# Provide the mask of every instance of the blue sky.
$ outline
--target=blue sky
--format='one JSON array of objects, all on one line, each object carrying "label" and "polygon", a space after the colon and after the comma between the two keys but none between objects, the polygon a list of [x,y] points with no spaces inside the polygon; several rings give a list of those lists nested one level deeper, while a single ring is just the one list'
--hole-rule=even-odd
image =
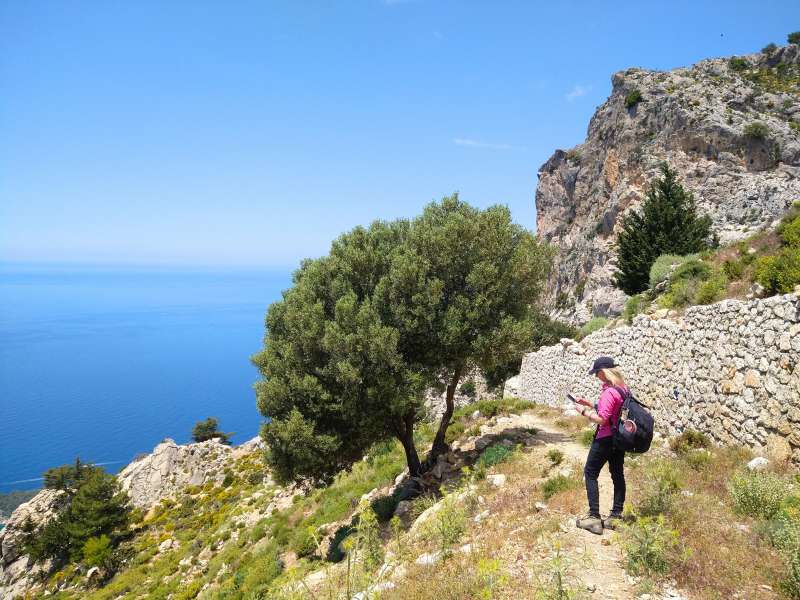
[{"label": "blue sky", "polygon": [[609,94],[611,73],[631,66],[664,69],[690,64],[703,58],[756,51],[769,42],[784,43],[787,32],[800,28],[796,2],[549,2],[400,0],[251,2],[149,1],[107,2],[4,0],[0,12],[0,260],[33,262],[294,267],[302,257],[323,255],[338,233],[377,218],[414,217],[426,203],[456,190],[473,205],[508,204],[518,223],[534,229],[536,172],[553,151],[582,142],[590,116]]}]

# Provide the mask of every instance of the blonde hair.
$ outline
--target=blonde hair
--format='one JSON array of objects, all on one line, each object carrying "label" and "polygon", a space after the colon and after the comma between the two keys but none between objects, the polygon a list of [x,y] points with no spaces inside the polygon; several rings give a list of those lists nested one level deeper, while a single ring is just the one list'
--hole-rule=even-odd
[{"label": "blonde hair", "polygon": [[602,368],[601,371],[606,379],[614,386],[626,386],[625,381],[621,372],[616,368]]}]

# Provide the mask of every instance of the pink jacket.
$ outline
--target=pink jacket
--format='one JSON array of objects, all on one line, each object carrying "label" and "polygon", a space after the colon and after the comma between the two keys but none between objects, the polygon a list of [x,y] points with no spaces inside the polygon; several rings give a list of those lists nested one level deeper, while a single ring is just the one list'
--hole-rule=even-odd
[{"label": "pink jacket", "polygon": [[[598,427],[596,438],[599,439],[613,435],[612,426],[617,424],[624,399],[622,394],[609,383],[604,383],[602,389],[599,401],[597,407],[597,414],[607,421]],[[623,386],[627,393],[629,388]]]}]

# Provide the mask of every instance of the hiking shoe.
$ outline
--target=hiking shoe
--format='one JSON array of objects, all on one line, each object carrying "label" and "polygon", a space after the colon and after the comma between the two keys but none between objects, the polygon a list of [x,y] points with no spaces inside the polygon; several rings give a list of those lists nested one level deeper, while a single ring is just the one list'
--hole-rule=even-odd
[{"label": "hiking shoe", "polygon": [[607,517],[602,519],[602,524],[605,529],[615,530],[619,525],[619,524],[623,522],[623,518],[622,514],[614,513],[610,513]]},{"label": "hiking shoe", "polygon": [[576,519],[576,526],[595,534],[600,535],[603,533],[603,521],[599,516],[587,515],[587,516]]}]

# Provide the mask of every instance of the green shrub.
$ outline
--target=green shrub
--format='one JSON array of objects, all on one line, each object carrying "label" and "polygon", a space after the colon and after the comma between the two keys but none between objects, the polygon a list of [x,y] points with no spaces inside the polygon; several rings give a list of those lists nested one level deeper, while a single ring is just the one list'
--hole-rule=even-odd
[{"label": "green shrub", "polygon": [[629,573],[635,576],[654,576],[666,574],[672,564],[681,558],[679,538],[678,532],[668,529],[663,516],[641,518],[631,524],[622,526],[623,549],[626,556],[626,567]]},{"label": "green shrub", "polygon": [[594,332],[604,328],[608,325],[609,319],[605,317],[593,317],[590,321],[585,324],[580,328],[578,337],[583,338]]},{"label": "green shrub", "polygon": [[110,538],[106,535],[102,535],[98,537],[92,537],[87,540],[82,548],[83,560],[90,566],[97,566],[102,568],[106,568],[110,564],[113,551]]},{"label": "green shrub", "polygon": [[711,453],[707,450],[702,449],[698,450],[695,450],[688,453],[683,457],[689,467],[696,471],[701,471],[711,463]]},{"label": "green shrub", "polygon": [[778,49],[777,45],[773,43],[768,43],[761,51],[763,54],[770,55]]},{"label": "green shrub", "polygon": [[495,444],[486,448],[480,456],[477,462],[487,468],[507,460],[512,453],[512,449],[500,444]]},{"label": "green shrub", "polygon": [[631,323],[634,317],[643,311],[647,303],[644,297],[640,295],[632,296],[627,300],[623,314],[627,322]]},{"label": "green shrub", "polygon": [[230,444],[230,438],[233,433],[224,433],[218,430],[218,420],[214,417],[209,417],[202,421],[198,421],[195,425],[192,431],[192,437],[195,442],[201,442],[213,439],[214,438],[220,438],[223,444]]},{"label": "green shrub", "polygon": [[747,60],[741,57],[734,57],[729,58],[728,64],[730,69],[736,71],[742,71],[746,69],[750,66]]},{"label": "green shrub", "polygon": [[781,476],[768,472],[740,472],[735,475],[728,484],[728,488],[733,500],[735,510],[739,513],[763,519],[771,519],[777,514],[785,500],[789,497],[793,489],[792,484]]},{"label": "green shrub", "polygon": [[669,279],[671,272],[675,268],[683,263],[697,258],[697,254],[682,256],[671,254],[665,254],[658,257],[650,268],[649,277],[649,285],[651,289],[655,287],[660,283]]},{"label": "green shrub", "polygon": [[639,103],[642,99],[642,95],[640,89],[634,89],[626,95],[624,102],[625,108],[629,109]]},{"label": "green shrub", "polygon": [[726,259],[722,266],[722,271],[727,278],[732,281],[741,279],[744,271],[744,263],[742,260],[732,259]]},{"label": "green shrub", "polygon": [[699,285],[694,298],[694,303],[704,305],[713,303],[722,298],[726,289],[727,281],[722,275],[718,274]]},{"label": "green shrub", "polygon": [[691,429],[685,429],[681,434],[671,439],[669,443],[671,450],[679,454],[685,454],[693,449],[706,449],[710,447],[711,443],[707,435]]},{"label": "green shrub", "polygon": [[800,495],[790,495],[782,501],[781,505],[776,514],[765,526],[765,532],[773,546],[785,553],[791,553],[800,551]]},{"label": "green shrub", "polygon": [[544,499],[548,500],[557,493],[571,489],[574,489],[580,486],[579,480],[559,474],[546,480],[542,488]]},{"label": "green shrub", "polygon": [[787,561],[787,574],[785,578],[781,583],[781,588],[788,597],[796,600],[800,598],[800,550],[791,555]]},{"label": "green shrub", "polygon": [[432,541],[443,551],[447,551],[459,541],[467,529],[467,511],[463,504],[458,501],[456,494],[449,494],[441,500],[442,505],[423,526],[423,536]]},{"label": "green shrub", "polygon": [[743,131],[745,136],[749,138],[762,140],[767,138],[770,132],[770,131],[767,125],[758,121],[756,121],[746,125]]},{"label": "green shrub", "polygon": [[646,516],[656,516],[666,513],[671,509],[675,494],[682,488],[682,477],[678,466],[672,461],[664,459],[657,459],[649,463],[646,467],[646,475],[643,480],[638,507],[639,514]]},{"label": "green shrub", "polygon": [[595,430],[594,428],[587,428],[580,431],[577,435],[577,441],[582,445],[586,447],[591,446],[594,440]]},{"label": "green shrub", "polygon": [[474,398],[476,394],[476,385],[473,379],[469,379],[462,384],[459,389],[461,393],[471,398]]},{"label": "green shrub", "polygon": [[460,438],[465,431],[467,425],[461,420],[456,421],[451,421],[451,422],[447,429],[445,437],[445,441],[449,444],[451,444],[455,441]]},{"label": "green shrub", "polygon": [[712,274],[711,266],[707,263],[697,259],[690,259],[680,264],[675,270],[670,277],[670,283],[681,281],[704,281],[710,278]]},{"label": "green shrub", "polygon": [[787,42],[790,44],[800,44],[800,31],[796,31],[798,32],[793,32],[788,34],[787,37]]},{"label": "green shrub", "polygon": [[563,461],[564,455],[562,451],[556,448],[551,448],[547,453],[547,458],[555,465],[559,465]]},{"label": "green shrub", "polygon": [[761,257],[756,263],[755,272],[755,279],[769,294],[788,293],[794,290],[794,286],[800,284],[800,248],[787,247],[782,249],[777,255]]},{"label": "green shrub", "polygon": [[800,247],[800,215],[792,220],[785,224],[782,224],[779,231],[784,244],[791,247]]},{"label": "green shrub", "polygon": [[389,522],[393,515],[398,503],[398,498],[393,494],[377,497],[370,504],[371,509],[381,523]]}]

